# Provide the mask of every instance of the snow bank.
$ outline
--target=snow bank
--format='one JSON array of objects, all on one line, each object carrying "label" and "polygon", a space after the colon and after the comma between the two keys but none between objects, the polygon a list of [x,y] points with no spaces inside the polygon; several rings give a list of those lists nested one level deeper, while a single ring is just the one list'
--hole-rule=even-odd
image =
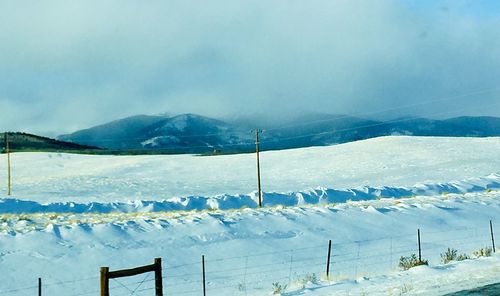
[{"label": "snow bank", "polygon": [[[383,276],[377,276],[372,278],[362,277],[352,280],[337,282],[331,282],[323,281],[315,285],[311,284],[287,293],[290,296],[309,294],[317,296],[344,295],[424,295],[428,296],[437,295],[441,296],[444,295],[452,296],[454,292],[472,289],[480,286],[484,286],[498,283],[498,278],[500,275],[500,256],[496,255],[493,257],[462,261],[445,265],[431,266],[421,266],[405,271]],[[465,293],[459,295],[497,295],[498,290],[493,294],[486,294],[485,292]]]},{"label": "snow bank", "polygon": [[[113,270],[149,264],[156,257],[163,258],[164,292],[171,295],[196,295],[201,293],[200,255],[205,255],[208,295],[270,295],[273,283],[287,285],[286,295],[348,295],[367,294],[390,295],[404,290],[425,291],[424,295],[432,295],[434,290],[450,292],[491,282],[498,279],[498,256],[494,260],[478,259],[462,263],[465,267],[461,271],[453,265],[441,266],[440,254],[450,247],[470,255],[479,248],[491,246],[489,220],[493,220],[494,230],[500,229],[496,219],[500,214],[500,191],[493,190],[489,192],[441,195],[437,196],[363,201],[326,206],[248,209],[235,211],[116,213],[84,213],[80,214],[56,213],[28,214],[24,215],[6,214],[0,216],[0,259],[5,273],[0,279],[0,295],[21,295],[34,294],[35,290],[17,290],[35,285],[38,277],[42,277],[46,295],[89,295],[98,293],[99,281],[99,267],[108,266]],[[429,268],[418,268],[402,273],[398,270],[399,257],[417,253],[416,228],[421,230],[422,255],[430,264]],[[112,295],[129,295],[147,275],[125,279],[111,283]],[[331,279],[327,282],[324,277],[328,239],[332,239]],[[140,288],[141,295],[152,293],[154,277],[150,277]],[[318,282],[313,285],[304,281],[314,276]],[[14,289],[20,293],[3,293]]]},{"label": "snow bank", "polygon": [[[177,197],[161,201],[152,201],[142,200],[121,202],[101,203],[97,202],[83,203],[70,202],[44,203],[26,200],[5,198],[0,200],[0,213],[18,214],[23,213],[48,213],[52,212],[67,213],[100,213],[123,212],[148,212],[208,210],[220,209],[225,210],[247,208],[256,208],[258,204],[257,192],[245,195],[221,195],[210,197],[199,196]],[[481,178],[471,178],[467,180],[433,184],[417,184],[411,188],[399,187],[363,187],[351,189],[336,189],[320,188],[299,192],[280,193],[276,192],[263,192],[263,206],[295,206],[340,203],[351,201],[371,200],[383,198],[399,198],[417,196],[430,196],[446,194],[460,194],[500,189],[500,174],[492,174]]]}]

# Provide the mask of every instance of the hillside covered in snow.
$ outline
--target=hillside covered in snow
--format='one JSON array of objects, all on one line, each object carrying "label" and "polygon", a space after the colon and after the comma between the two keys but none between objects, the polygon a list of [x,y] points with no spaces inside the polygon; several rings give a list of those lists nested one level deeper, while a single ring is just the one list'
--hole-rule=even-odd
[{"label": "hillside covered in snow", "polygon": [[[40,202],[119,202],[141,200],[152,200],[159,201],[172,198],[195,197],[210,197],[218,195],[245,195],[254,196],[257,188],[255,154],[248,154],[213,156],[175,155],[141,156],[103,156],[49,153],[17,153],[12,155],[12,197]],[[263,191],[269,193],[288,193],[308,191],[312,189],[349,189],[372,190],[367,188],[411,188],[466,180],[472,178],[481,178],[498,172],[500,165],[500,138],[444,138],[422,137],[384,137],[333,146],[265,152],[261,154],[261,170]],[[0,169],[0,180],[6,180],[6,169]],[[440,190],[451,192],[456,189],[447,188]],[[409,195],[403,189],[399,195]],[[458,187],[471,186],[457,184]],[[0,166],[6,166],[5,160]],[[458,188],[457,192],[464,191]]]}]

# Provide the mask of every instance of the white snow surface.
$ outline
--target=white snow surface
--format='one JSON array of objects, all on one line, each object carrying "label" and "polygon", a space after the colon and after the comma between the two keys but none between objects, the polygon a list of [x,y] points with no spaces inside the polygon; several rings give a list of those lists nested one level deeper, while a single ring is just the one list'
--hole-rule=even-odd
[{"label": "white snow surface", "polygon": [[[99,291],[99,267],[108,266],[113,270],[150,264],[156,256],[163,258],[164,295],[202,295],[200,256],[205,255],[207,276],[207,295],[271,295],[273,282],[287,286],[283,295],[438,295],[497,282],[500,274],[500,257],[474,258],[473,251],[491,246],[490,219],[495,230],[500,227],[500,152],[500,138],[447,138],[387,137],[334,146],[266,152],[261,154],[265,209],[256,209],[255,176],[255,154],[208,157],[187,155],[175,156],[97,156],[43,153],[13,153],[13,196],[1,195],[0,204],[0,295],[34,295],[38,276],[44,280],[44,295],[97,295]],[[153,295],[154,276],[150,274],[110,281],[112,295]],[[422,255],[430,264],[402,272],[398,267],[399,257],[417,253],[417,228],[421,231]],[[439,256],[449,247],[469,255],[473,259],[442,265]],[[331,274],[328,280],[325,275],[328,240],[332,240]],[[5,169],[0,166],[0,180],[6,180]]]},{"label": "white snow surface", "polygon": [[[207,157],[187,155],[133,156],[100,156],[46,153],[17,153],[12,155],[12,179],[13,197],[44,203],[70,201],[79,203],[100,202],[120,202],[132,200],[158,201],[178,197],[201,197],[247,195],[254,196],[257,185],[254,154],[227,155]],[[266,152],[261,153],[261,163],[262,187],[265,192],[285,193],[302,192],[317,188],[340,189],[395,187],[415,188],[424,184],[433,185],[489,176],[500,171],[500,138],[444,138],[422,137],[384,137],[333,146]],[[6,180],[5,160],[0,165],[0,180]]]}]

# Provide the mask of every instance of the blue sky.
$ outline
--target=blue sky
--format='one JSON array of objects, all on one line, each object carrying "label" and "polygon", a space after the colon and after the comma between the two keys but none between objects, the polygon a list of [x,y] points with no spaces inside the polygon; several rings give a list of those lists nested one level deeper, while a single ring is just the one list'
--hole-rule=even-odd
[{"label": "blue sky", "polygon": [[0,1],[0,130],[20,130],[52,135],[68,132],[134,114],[180,113],[189,112],[218,117],[258,114],[269,117],[291,116],[308,112],[345,113],[388,118],[407,115],[417,115],[436,118],[464,115],[500,115],[500,1],[361,0],[273,1],[106,1]]}]

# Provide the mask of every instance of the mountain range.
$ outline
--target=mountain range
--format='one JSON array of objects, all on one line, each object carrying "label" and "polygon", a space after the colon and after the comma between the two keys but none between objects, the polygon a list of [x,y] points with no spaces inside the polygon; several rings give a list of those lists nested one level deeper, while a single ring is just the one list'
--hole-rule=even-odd
[{"label": "mountain range", "polygon": [[[240,119],[221,120],[193,114],[185,114],[176,116],[160,115],[136,115],[57,137],[60,140],[118,151],[154,151],[160,153],[226,153],[249,152],[255,150],[255,128],[250,120]],[[262,150],[269,150],[331,145],[382,136],[393,135],[473,137],[500,136],[500,117],[474,117],[466,116],[442,120],[408,117],[388,121],[374,120],[342,115],[322,114],[308,114],[299,117],[272,123],[258,124],[260,129],[260,146]]]}]

